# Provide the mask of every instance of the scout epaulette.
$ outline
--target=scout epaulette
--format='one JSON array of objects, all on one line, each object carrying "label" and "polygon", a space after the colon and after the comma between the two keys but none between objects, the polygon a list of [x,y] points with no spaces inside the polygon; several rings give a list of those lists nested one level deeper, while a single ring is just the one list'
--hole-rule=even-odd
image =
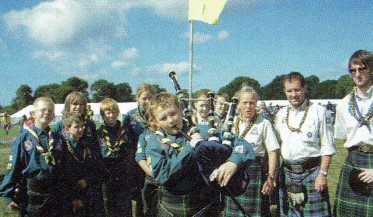
[{"label": "scout epaulette", "polygon": [[101,125],[100,130],[102,134],[103,138],[104,138],[108,148],[107,156],[110,156],[111,154],[116,152],[119,151],[121,146],[124,142],[123,135],[124,137],[125,131],[121,123],[118,120],[117,124],[119,124],[118,132],[117,137],[115,140],[114,144],[111,144],[107,129],[103,126],[105,125]]},{"label": "scout epaulette", "polygon": [[167,147],[171,147],[178,151],[179,152],[181,152],[183,149],[183,147],[182,147],[178,144],[174,142],[173,142],[168,138],[166,136],[163,132],[160,131],[162,130],[158,130],[154,133],[159,136],[158,137],[162,143],[162,145]]},{"label": "scout epaulette", "polygon": [[27,130],[33,137],[36,141],[37,142],[36,149],[41,152],[41,153],[44,157],[47,164],[51,164],[55,165],[56,163],[55,159],[52,153],[53,147],[53,145],[52,145],[54,141],[51,129],[48,134],[49,139],[49,143],[47,144],[48,148],[48,150],[46,150],[40,145],[40,141],[38,136],[35,131],[34,132],[31,128],[27,128]]}]

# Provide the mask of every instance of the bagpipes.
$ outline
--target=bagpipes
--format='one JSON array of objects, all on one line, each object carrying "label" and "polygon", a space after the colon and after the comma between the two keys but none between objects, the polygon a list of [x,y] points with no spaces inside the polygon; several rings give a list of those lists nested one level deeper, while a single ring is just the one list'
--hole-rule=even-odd
[{"label": "bagpipes", "polygon": [[[223,140],[220,144],[219,133],[215,125],[217,122],[217,118],[214,114],[214,94],[210,91],[208,94],[208,101],[210,108],[208,118],[210,129],[208,130],[209,136],[209,141],[201,141],[196,144],[194,155],[196,160],[197,160],[200,171],[204,179],[210,187],[214,181],[214,187],[220,188],[217,183],[216,179],[218,175],[218,171],[217,168],[227,160],[232,153],[234,136],[231,132],[238,99],[233,97],[229,113],[227,124],[227,131],[223,133]],[[183,113],[184,117],[188,122],[190,129],[190,133],[191,135],[197,131],[191,118],[192,116],[191,111],[188,109],[187,102],[182,92],[176,77],[176,73],[173,71],[168,74],[174,83],[176,94],[183,108]],[[220,191],[228,195],[245,216],[249,216],[241,205],[234,196],[243,193],[242,188],[242,179],[243,174],[238,171],[234,177],[240,176],[242,178],[235,178],[236,181],[229,180],[235,184],[229,185],[221,189]],[[181,130],[178,132],[188,140],[191,141],[193,138]],[[230,189],[233,188],[233,191]]]}]

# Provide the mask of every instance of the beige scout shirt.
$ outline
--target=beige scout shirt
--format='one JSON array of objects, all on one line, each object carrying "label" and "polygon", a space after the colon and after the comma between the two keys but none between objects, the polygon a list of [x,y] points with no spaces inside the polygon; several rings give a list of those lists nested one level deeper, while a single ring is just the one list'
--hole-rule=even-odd
[{"label": "beige scout shirt", "polygon": [[[373,145],[373,134],[372,130],[373,126],[373,117],[368,122],[369,127],[365,125],[360,125],[359,123],[353,115],[349,104],[351,97],[351,93],[350,93],[340,101],[336,109],[335,134],[335,138],[340,139],[346,139],[346,142],[344,143],[344,147],[349,148],[357,145],[368,144]],[[370,110],[373,106],[373,98],[372,100],[373,92],[373,86],[362,96],[358,96],[356,100],[357,105],[360,112],[363,117],[366,117]]]},{"label": "beige scout shirt", "polygon": [[281,142],[281,154],[284,160],[291,161],[327,155],[333,155],[335,152],[335,145],[333,137],[333,127],[331,122],[327,120],[326,109],[319,105],[310,102],[310,106],[307,115],[303,124],[301,127],[300,132],[292,132],[288,127],[286,119],[288,106],[290,106],[289,115],[289,125],[295,128],[299,127],[301,121],[305,114],[307,101],[307,98],[300,107],[295,108],[291,105],[285,106],[284,108],[280,109],[276,116],[276,122],[275,126],[279,134]]},{"label": "beige scout shirt", "polygon": [[[276,150],[280,148],[274,129],[271,123],[261,115],[259,115],[251,129],[247,133],[243,138],[250,144],[252,145],[256,156],[259,157],[263,157],[266,152],[270,152]],[[241,135],[250,121],[249,120],[245,121],[240,121],[239,126],[239,131]],[[233,127],[232,132],[235,133],[235,127]],[[234,121],[235,124],[237,120],[237,117]]]}]

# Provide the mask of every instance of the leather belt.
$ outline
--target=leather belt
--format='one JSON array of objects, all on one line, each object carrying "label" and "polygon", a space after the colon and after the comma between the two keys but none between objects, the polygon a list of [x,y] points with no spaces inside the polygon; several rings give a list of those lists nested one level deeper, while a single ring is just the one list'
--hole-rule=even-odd
[{"label": "leather belt", "polygon": [[369,145],[365,144],[364,145],[354,146],[350,148],[349,147],[349,151],[353,151],[356,150],[362,152],[369,153],[373,153],[373,145]]},{"label": "leather belt", "polygon": [[283,165],[288,169],[292,171],[290,172],[297,173],[304,173],[305,171],[318,166],[320,165],[321,158],[320,157],[316,157],[314,158],[310,158],[305,161],[301,163],[295,163],[283,161]]}]

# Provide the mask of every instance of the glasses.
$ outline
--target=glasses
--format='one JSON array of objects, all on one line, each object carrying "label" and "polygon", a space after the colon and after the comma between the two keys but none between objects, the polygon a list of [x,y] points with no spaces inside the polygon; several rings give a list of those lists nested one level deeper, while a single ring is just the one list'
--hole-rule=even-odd
[{"label": "glasses", "polygon": [[349,68],[349,72],[352,74],[356,74],[357,72],[361,73],[365,73],[371,71],[366,67],[355,67],[353,68]]}]

